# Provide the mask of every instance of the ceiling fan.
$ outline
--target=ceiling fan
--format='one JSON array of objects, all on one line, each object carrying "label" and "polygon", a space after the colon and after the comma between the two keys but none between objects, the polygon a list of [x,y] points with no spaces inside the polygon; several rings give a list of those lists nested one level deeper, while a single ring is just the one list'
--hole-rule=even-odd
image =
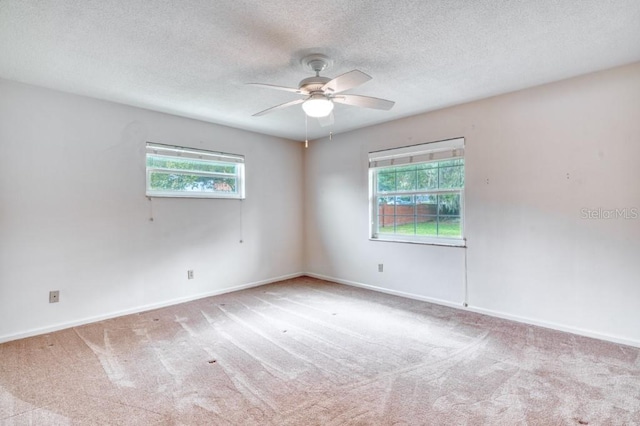
[{"label": "ceiling fan", "polygon": [[390,110],[396,102],[367,96],[348,94],[341,93],[360,85],[372,79],[372,77],[358,70],[353,70],[332,79],[320,76],[320,72],[327,70],[333,63],[327,56],[319,54],[312,54],[302,58],[301,62],[303,66],[315,72],[315,76],[303,79],[296,88],[260,83],[247,83],[251,85],[295,93],[304,96],[304,98],[284,103],[253,114],[253,116],[260,116],[298,104],[302,104],[302,108],[307,116],[320,119],[320,124],[324,126],[333,123],[332,111],[335,103],[382,110]]}]

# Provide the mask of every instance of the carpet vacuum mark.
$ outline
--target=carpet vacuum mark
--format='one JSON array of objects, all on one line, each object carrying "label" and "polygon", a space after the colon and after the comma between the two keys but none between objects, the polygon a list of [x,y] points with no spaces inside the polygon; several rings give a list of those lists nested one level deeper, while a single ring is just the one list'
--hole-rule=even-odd
[{"label": "carpet vacuum mark", "polygon": [[305,277],[74,328],[0,345],[0,420],[3,425],[39,424],[170,425],[629,425],[640,425],[640,349],[610,343]]}]

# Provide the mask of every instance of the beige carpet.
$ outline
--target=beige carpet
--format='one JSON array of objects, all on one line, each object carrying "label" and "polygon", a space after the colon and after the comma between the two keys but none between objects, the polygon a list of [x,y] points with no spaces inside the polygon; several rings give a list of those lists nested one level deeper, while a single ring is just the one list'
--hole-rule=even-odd
[{"label": "beige carpet", "polygon": [[109,424],[296,425],[640,425],[640,350],[633,348],[505,321],[452,309],[304,277],[288,281],[80,327],[0,345],[0,422],[4,425]]}]

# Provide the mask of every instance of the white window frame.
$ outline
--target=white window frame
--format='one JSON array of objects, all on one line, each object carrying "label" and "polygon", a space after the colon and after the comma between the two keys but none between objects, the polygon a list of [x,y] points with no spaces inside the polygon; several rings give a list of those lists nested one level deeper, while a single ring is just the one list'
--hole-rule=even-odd
[{"label": "white window frame", "polygon": [[[370,226],[369,239],[373,241],[388,241],[465,247],[466,243],[464,229],[464,187],[460,189],[445,189],[402,191],[379,193],[377,179],[378,171],[386,168],[412,164],[418,164],[464,158],[464,151],[465,141],[463,137],[453,139],[373,152],[369,152],[369,200]],[[460,238],[445,237],[378,233],[378,219],[379,213],[378,196],[412,196],[446,194],[453,193],[460,194],[460,226],[461,234]]]},{"label": "white window frame", "polygon": [[[194,198],[210,198],[245,199],[244,156],[240,155],[176,146],[147,142],[145,159],[146,175],[146,196],[151,197]],[[215,191],[155,190],[151,188],[151,176],[152,172],[164,172],[216,178],[230,178],[236,180],[236,192]],[[162,157],[178,161],[185,159],[194,159],[208,163],[220,165],[234,165],[235,173],[212,172],[189,169],[174,169],[149,166],[147,160],[149,156]]]}]

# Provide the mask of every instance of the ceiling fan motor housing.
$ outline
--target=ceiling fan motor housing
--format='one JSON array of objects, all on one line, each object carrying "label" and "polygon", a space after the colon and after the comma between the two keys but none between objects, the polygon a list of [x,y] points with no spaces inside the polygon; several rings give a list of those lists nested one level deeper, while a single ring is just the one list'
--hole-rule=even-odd
[{"label": "ceiling fan motor housing", "polygon": [[332,79],[320,76],[312,76],[314,77],[309,77],[302,80],[299,84],[299,89],[308,92],[306,93],[311,93],[318,92],[322,93],[322,87]]}]

